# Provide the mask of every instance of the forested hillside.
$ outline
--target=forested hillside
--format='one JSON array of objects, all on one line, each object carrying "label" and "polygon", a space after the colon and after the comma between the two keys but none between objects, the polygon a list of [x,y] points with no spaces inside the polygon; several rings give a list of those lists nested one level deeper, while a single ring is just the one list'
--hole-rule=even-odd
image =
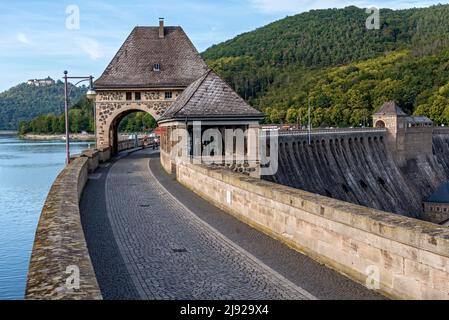
[{"label": "forested hillside", "polygon": [[396,100],[406,111],[427,115],[439,123],[449,123],[449,5],[437,5],[429,8],[402,10],[381,9],[381,30],[367,30],[365,24],[368,15],[364,9],[353,7],[341,9],[316,10],[283,19],[210,48],[202,54],[208,64],[236,89],[239,94],[267,114],[267,122],[305,122],[305,112],[309,99],[313,109],[313,125],[345,126],[369,123],[371,113],[387,100]]},{"label": "forested hillside", "polygon": [[[353,7],[341,9],[315,10],[283,19],[210,48],[202,54],[210,66],[235,88],[238,93],[253,105],[266,113],[266,122],[279,123],[305,123],[308,103],[313,107],[312,120],[314,126],[357,126],[370,124],[371,116],[385,101],[394,100],[407,112],[428,116],[438,124],[449,124],[449,5],[438,5],[428,8],[401,10],[380,9],[381,25],[380,30],[368,30],[365,23],[369,15],[364,9]],[[44,133],[61,131],[61,119],[59,115],[63,105],[62,82],[53,87],[32,87],[22,84],[0,95],[0,129],[14,129],[21,120],[44,114],[37,119],[21,124],[24,130]],[[92,117],[90,109],[82,103],[71,112],[74,120],[72,131],[86,130],[92,131]],[[121,125],[122,131],[133,131],[154,127],[154,120],[142,114],[134,114],[125,119]],[[72,92],[72,101],[84,93],[75,88]]]},{"label": "forested hillside", "polygon": [[[42,114],[28,121],[20,121],[19,126],[19,134],[22,135],[29,133],[38,134],[60,134],[65,132],[65,120],[64,113],[58,113]],[[70,132],[74,133],[78,133],[85,131],[90,133],[94,132],[93,102],[88,100],[85,96],[82,96],[76,104],[72,105],[69,110],[70,128]],[[153,117],[149,114],[141,112],[136,112],[128,115],[120,122],[119,131],[122,132],[139,132],[151,130],[156,127],[156,122]]]},{"label": "forested hillside", "polygon": [[[55,85],[47,86],[31,86],[24,83],[16,86],[4,92],[0,93],[0,130],[14,130],[18,129],[19,122],[23,120],[29,120],[39,115],[53,113],[58,114],[64,109],[64,84],[59,80]],[[70,84],[70,97],[73,102],[77,102],[87,89],[81,87],[76,87]]]}]

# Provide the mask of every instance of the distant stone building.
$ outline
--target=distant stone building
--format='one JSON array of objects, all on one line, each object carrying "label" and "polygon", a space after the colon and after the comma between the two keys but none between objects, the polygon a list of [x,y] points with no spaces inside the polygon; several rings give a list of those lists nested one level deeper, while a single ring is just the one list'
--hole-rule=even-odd
[{"label": "distant stone building", "polygon": [[401,108],[397,106],[395,102],[387,102],[382,106],[378,112],[373,115],[373,124],[375,128],[387,128],[387,146],[392,153],[395,160],[400,167],[404,167],[408,160],[415,159],[421,155],[428,155],[432,154],[432,145],[433,123],[429,118],[412,116],[407,115]]},{"label": "distant stone building", "polygon": [[137,111],[148,112],[157,120],[182,92],[189,85],[207,72],[207,66],[181,27],[176,26],[168,27],[164,26],[164,21],[161,17],[158,27],[136,27],[131,33],[99,79],[94,83],[98,94],[96,100],[97,145],[99,149],[110,148],[112,153],[117,152],[118,135],[118,125],[123,118],[130,113]]},{"label": "distant stone building", "polygon": [[449,224],[449,182],[447,182],[442,185],[430,196],[424,201],[424,220],[440,224]]},{"label": "distant stone building", "polygon": [[47,86],[54,85],[55,83],[55,82],[52,78],[48,77],[44,79],[31,79],[27,81],[27,84],[31,86]]}]

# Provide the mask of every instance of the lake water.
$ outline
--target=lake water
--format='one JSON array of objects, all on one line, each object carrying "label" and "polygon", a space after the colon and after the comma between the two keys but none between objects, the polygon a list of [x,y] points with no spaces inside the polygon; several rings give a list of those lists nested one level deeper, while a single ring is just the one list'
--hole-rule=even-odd
[{"label": "lake water", "polygon": [[[25,141],[13,136],[0,135],[0,299],[23,299],[25,289],[28,266],[39,216],[49,190],[53,182],[65,165],[65,143],[61,141]],[[80,142],[71,144],[71,153],[75,154],[89,147],[94,147],[94,143]]]}]

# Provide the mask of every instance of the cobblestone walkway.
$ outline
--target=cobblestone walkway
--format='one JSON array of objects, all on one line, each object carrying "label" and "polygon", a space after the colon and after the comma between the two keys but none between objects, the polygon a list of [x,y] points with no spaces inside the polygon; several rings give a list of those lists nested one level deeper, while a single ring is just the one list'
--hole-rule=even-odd
[{"label": "cobblestone walkway", "polygon": [[104,299],[304,299],[382,299],[382,297],[332,270],[293,250],[252,228],[200,198],[178,183],[161,168],[157,154],[152,155],[150,149],[121,157],[112,164],[103,165],[95,174],[91,175],[81,201],[81,217],[90,255]]},{"label": "cobblestone walkway", "polygon": [[148,158],[141,153],[132,155],[115,163],[109,172],[106,181],[106,200],[107,210],[120,251],[136,288],[141,298],[150,299],[309,299],[314,297],[269,268],[196,217],[193,213],[181,204],[162,187],[148,168]]}]

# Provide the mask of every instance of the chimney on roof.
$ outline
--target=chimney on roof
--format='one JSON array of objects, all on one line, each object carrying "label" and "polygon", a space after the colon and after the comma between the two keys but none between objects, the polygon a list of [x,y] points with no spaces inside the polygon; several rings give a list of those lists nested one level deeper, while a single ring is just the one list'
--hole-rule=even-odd
[{"label": "chimney on roof", "polygon": [[164,18],[159,18],[159,37],[160,39],[164,38],[165,34],[164,29]]}]

